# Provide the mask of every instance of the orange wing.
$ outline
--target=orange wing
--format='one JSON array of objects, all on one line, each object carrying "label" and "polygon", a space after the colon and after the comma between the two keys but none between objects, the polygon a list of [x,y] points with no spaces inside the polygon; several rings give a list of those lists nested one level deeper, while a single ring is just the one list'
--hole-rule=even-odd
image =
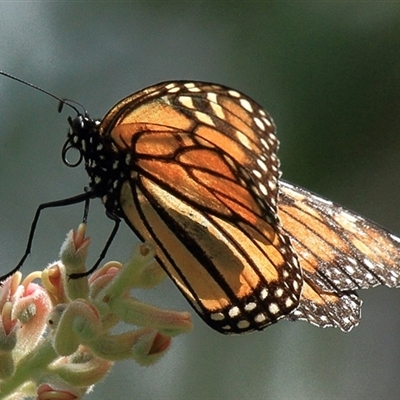
[{"label": "orange wing", "polygon": [[263,328],[286,315],[297,307],[302,285],[302,278],[295,254],[276,217],[276,203],[279,163],[276,156],[277,144],[272,120],[255,102],[240,93],[220,86],[200,83],[176,82],[157,85],[127,98],[115,106],[101,123],[101,133],[106,138],[110,137],[118,152],[132,154],[130,179],[123,182],[120,201],[123,217],[140,238],[154,241],[157,245],[157,259],[198,313],[213,328],[224,333],[238,333]]},{"label": "orange wing", "polygon": [[289,319],[303,319],[321,327],[332,326],[348,331],[359,323],[361,303],[354,291],[383,284],[389,287],[400,287],[400,239],[377,225],[333,203],[306,190],[280,180],[279,213],[284,231],[290,237],[303,271],[304,287],[299,306],[289,317]]}]

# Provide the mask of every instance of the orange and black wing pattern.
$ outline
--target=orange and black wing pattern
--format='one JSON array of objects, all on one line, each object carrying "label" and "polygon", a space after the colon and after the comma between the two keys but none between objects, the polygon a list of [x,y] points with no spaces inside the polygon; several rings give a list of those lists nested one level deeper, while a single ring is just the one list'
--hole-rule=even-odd
[{"label": "orange and black wing pattern", "polygon": [[126,98],[116,105],[101,122],[100,130],[103,137],[111,139],[118,152],[131,155],[131,174],[121,187],[120,205],[124,219],[139,237],[156,243],[158,261],[202,318],[213,328],[223,333],[237,333],[261,329],[287,315],[297,307],[302,287],[302,274],[292,247],[277,218],[277,204],[279,164],[276,154],[278,145],[273,122],[267,113],[255,102],[239,92],[221,86],[195,82],[172,82],[157,85]]},{"label": "orange and black wing pattern", "polygon": [[257,103],[238,91],[210,83],[178,81],[157,84],[127,97],[114,106],[98,125],[102,143],[99,149],[110,148],[119,158],[105,167],[110,178],[93,176],[92,181],[102,183],[108,180],[111,188],[103,199],[107,208],[122,217],[140,238],[154,242],[157,248],[157,260],[205,322],[221,333],[240,333],[261,329],[283,318],[291,320],[302,319],[321,327],[333,326],[349,332],[359,322],[361,303],[355,290],[383,284],[392,287],[399,287],[400,239],[367,220],[303,189],[280,180],[279,162],[277,155],[278,144],[272,119]]},{"label": "orange and black wing pattern", "polygon": [[303,273],[304,285],[299,306],[287,318],[292,319],[302,319],[321,327],[338,327],[347,332],[358,324],[360,317],[361,301],[355,292],[356,289],[364,289],[380,285],[385,285],[392,288],[400,286],[400,238],[368,220],[330,201],[292,184],[280,180],[279,215],[284,230],[291,240],[298,258]]}]

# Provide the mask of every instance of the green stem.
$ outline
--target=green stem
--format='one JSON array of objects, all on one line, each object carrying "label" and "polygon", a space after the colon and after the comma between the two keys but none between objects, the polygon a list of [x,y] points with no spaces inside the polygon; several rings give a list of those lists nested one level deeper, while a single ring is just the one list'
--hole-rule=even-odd
[{"label": "green stem", "polygon": [[35,349],[20,360],[17,365],[15,372],[10,378],[0,382],[0,392],[1,398],[3,398],[17,392],[18,390],[23,384],[37,380],[42,375],[45,373],[49,364],[58,358],[58,356],[55,351],[49,338],[45,338]]}]

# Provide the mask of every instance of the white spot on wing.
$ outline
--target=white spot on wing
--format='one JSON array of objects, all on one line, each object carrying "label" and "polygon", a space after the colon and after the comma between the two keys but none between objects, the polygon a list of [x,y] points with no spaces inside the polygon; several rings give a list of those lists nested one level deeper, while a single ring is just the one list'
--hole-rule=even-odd
[{"label": "white spot on wing", "polygon": [[292,306],[293,304],[293,300],[289,298],[287,298],[285,302],[285,306],[288,308]]},{"label": "white spot on wing", "polygon": [[275,181],[269,180],[268,183],[268,185],[273,192],[276,188],[276,184]]},{"label": "white spot on wing", "polygon": [[195,109],[195,108],[192,97],[188,96],[180,96],[179,95],[178,100],[183,106],[188,108],[191,109]]},{"label": "white spot on wing", "polygon": [[279,313],[279,309],[280,310],[277,304],[273,303],[271,303],[268,308],[270,313],[275,315],[275,314]]},{"label": "white spot on wing", "polygon": [[268,169],[265,163],[259,158],[257,159],[257,163],[264,172],[267,172],[268,170]]},{"label": "white spot on wing", "polygon": [[374,265],[369,259],[365,258],[363,261],[364,263],[367,267],[367,268],[374,269]]},{"label": "white spot on wing", "polygon": [[348,265],[346,266],[345,267],[346,272],[350,274],[354,274],[355,270],[353,266]]},{"label": "white spot on wing", "polygon": [[257,306],[258,305],[254,302],[249,302],[251,303],[246,304],[244,308],[246,311],[250,311],[256,308]]},{"label": "white spot on wing", "polygon": [[245,329],[249,327],[250,325],[249,321],[245,320],[242,320],[237,323],[237,327],[240,329]]},{"label": "white spot on wing", "polygon": [[211,315],[210,313],[210,317],[212,320],[219,321],[220,321],[226,318],[224,316],[222,313],[212,313]]},{"label": "white spot on wing", "polygon": [[214,122],[212,120],[210,116],[204,113],[197,111],[196,113],[195,111],[195,116],[199,121],[211,126],[214,126]]},{"label": "white spot on wing", "polygon": [[206,96],[209,101],[214,103],[218,103],[217,96],[217,94],[213,92],[211,92],[207,93],[207,96]]},{"label": "white spot on wing", "polygon": [[264,117],[263,120],[266,125],[270,127],[272,126],[272,125],[271,121],[267,118]]},{"label": "white spot on wing", "polygon": [[231,308],[228,313],[231,318],[233,318],[239,315],[240,313],[240,311],[238,307],[235,306]]},{"label": "white spot on wing", "polygon": [[265,139],[261,138],[260,141],[263,146],[266,150],[269,150],[270,149],[270,145],[268,143]]},{"label": "white spot on wing", "polygon": [[241,106],[246,110],[250,112],[253,112],[253,109],[251,104],[247,99],[241,98],[239,101]]},{"label": "white spot on wing", "polygon": [[254,122],[256,123],[257,127],[264,131],[265,129],[265,127],[263,123],[259,118],[255,117],[254,118]]},{"label": "white spot on wing", "polygon": [[223,120],[225,119],[225,115],[223,110],[221,106],[220,105],[213,102],[210,102],[210,105],[215,115],[219,118]]},{"label": "white spot on wing", "polygon": [[264,196],[267,196],[268,195],[268,191],[264,184],[263,185],[260,181],[259,186],[259,188],[261,192]]},{"label": "white spot on wing", "polygon": [[242,145],[251,150],[252,150],[252,145],[250,140],[246,135],[239,131],[236,131],[236,136],[238,140],[239,140]]},{"label": "white spot on wing", "polygon": [[231,96],[236,98],[240,98],[241,97],[240,93],[234,90],[229,90],[228,93]]},{"label": "white spot on wing", "polygon": [[253,172],[253,175],[260,179],[262,176],[263,175],[259,172],[261,171],[255,170],[251,171]]},{"label": "white spot on wing", "polygon": [[175,93],[180,91],[181,89],[180,87],[176,86],[177,87],[173,87],[167,91],[170,93]]},{"label": "white spot on wing", "polygon": [[260,323],[264,322],[267,318],[265,314],[261,313],[257,315],[256,315],[254,319],[254,320],[256,323]]}]

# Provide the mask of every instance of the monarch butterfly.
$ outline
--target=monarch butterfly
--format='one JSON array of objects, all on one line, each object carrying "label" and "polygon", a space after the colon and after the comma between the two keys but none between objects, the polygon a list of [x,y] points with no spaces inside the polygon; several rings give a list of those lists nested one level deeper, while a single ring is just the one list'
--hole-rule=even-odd
[{"label": "monarch butterfly", "polygon": [[[304,320],[321,327],[337,327],[347,332],[359,323],[361,303],[354,290],[384,284],[392,288],[400,285],[400,239],[369,221],[303,189],[280,180],[279,162],[277,155],[278,143],[272,118],[254,101],[238,91],[219,85],[201,82],[173,81],[154,85],[124,98],[113,107],[102,120],[91,119],[86,112],[82,114],[68,102],[62,101],[77,112],[76,118],[68,118],[70,129],[62,152],[64,164],[75,168],[83,160],[89,177],[89,189],[83,194],[67,199],[41,205],[36,214],[24,256],[13,272],[18,269],[28,255],[38,217],[41,209],[100,198],[105,206],[107,215],[115,221],[115,227],[96,266],[104,256],[122,218],[140,239],[152,240],[157,246],[156,259],[200,316],[213,329],[225,334],[260,330],[281,319]],[[67,161],[67,153],[72,148],[78,150],[81,156],[75,164]]]}]

